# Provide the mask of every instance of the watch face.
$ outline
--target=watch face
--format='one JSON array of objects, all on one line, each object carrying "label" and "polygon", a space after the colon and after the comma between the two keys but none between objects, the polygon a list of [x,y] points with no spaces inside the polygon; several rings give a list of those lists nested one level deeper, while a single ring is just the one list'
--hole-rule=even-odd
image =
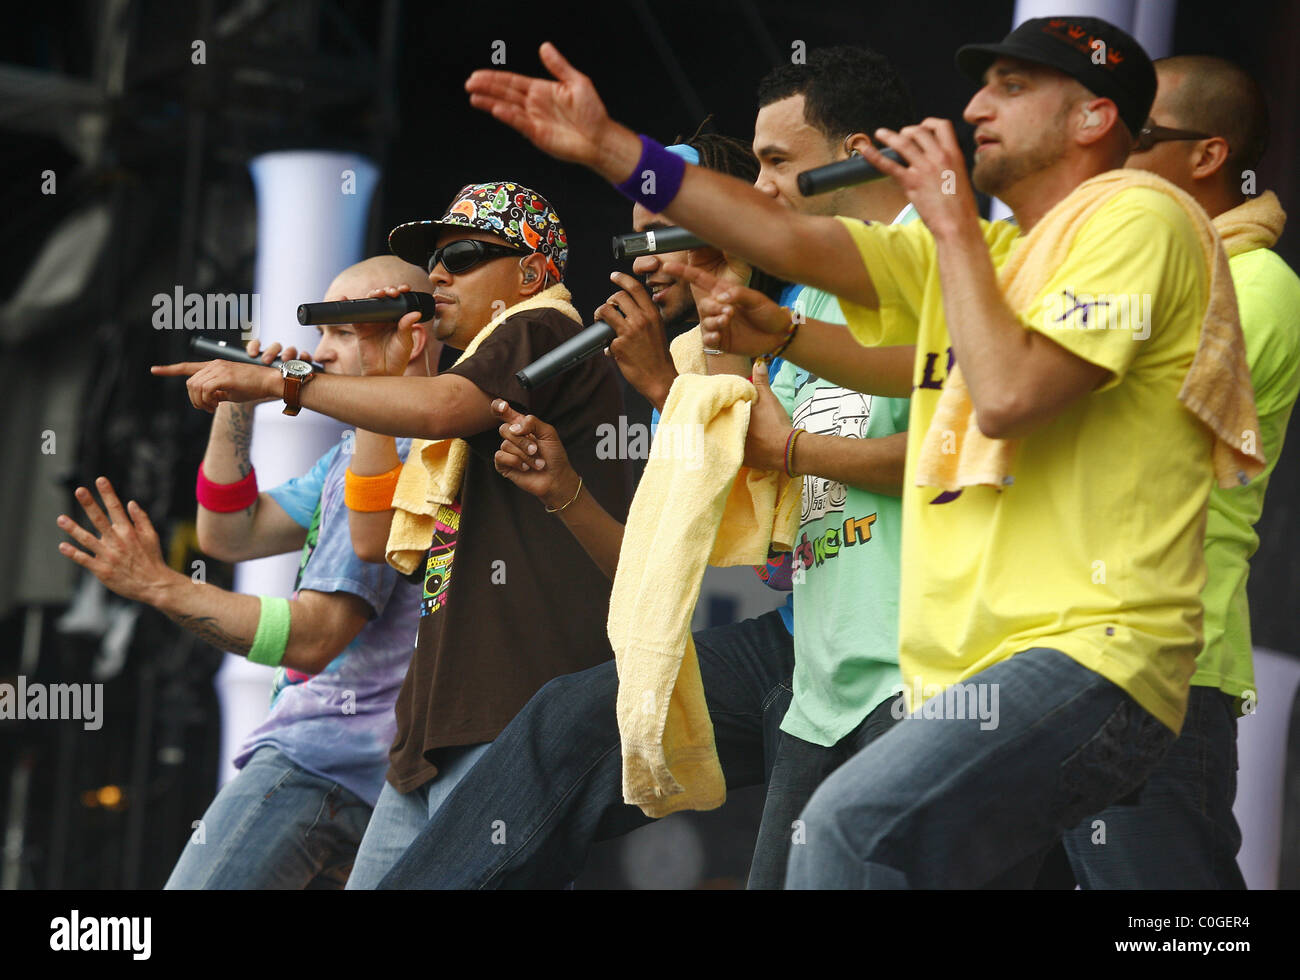
[{"label": "watch face", "polygon": [[284,376],[302,378],[312,373],[312,368],[309,362],[298,359],[295,359],[282,362],[281,369]]}]

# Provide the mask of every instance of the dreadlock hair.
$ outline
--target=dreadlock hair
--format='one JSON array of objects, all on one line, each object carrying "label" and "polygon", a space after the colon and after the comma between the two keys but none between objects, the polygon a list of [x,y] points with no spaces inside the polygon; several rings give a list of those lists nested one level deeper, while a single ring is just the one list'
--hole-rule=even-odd
[{"label": "dreadlock hair", "polygon": [[[712,114],[703,120],[693,136],[685,139],[678,137],[674,142],[685,143],[696,150],[700,157],[700,166],[739,178],[752,185],[758,179],[759,163],[750,146],[736,138],[703,130],[712,123]],[[749,285],[774,300],[778,300],[787,283],[755,267]]]}]

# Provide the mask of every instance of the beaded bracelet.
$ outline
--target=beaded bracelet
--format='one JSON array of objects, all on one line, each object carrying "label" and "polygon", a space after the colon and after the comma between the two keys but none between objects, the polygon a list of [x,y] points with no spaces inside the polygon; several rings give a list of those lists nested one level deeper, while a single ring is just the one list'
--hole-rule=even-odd
[{"label": "beaded bracelet", "polygon": [[787,308],[783,307],[787,312],[791,313],[791,321],[785,335],[784,339],[780,345],[766,356],[769,361],[781,356],[793,341],[800,325],[799,319]]},{"label": "beaded bracelet", "polygon": [[793,471],[792,467],[794,446],[798,436],[807,430],[800,428],[794,428],[788,436],[785,451],[785,469],[788,477],[793,478],[797,475]]}]

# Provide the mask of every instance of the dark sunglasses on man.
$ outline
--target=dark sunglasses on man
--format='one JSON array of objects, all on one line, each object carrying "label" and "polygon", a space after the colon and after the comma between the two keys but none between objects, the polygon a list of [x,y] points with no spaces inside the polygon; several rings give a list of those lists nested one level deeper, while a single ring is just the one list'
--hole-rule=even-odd
[{"label": "dark sunglasses on man", "polygon": [[1139,131],[1133,147],[1133,152],[1145,152],[1153,148],[1157,143],[1169,141],[1211,139],[1212,135],[1195,131],[1160,126],[1149,124]]},{"label": "dark sunglasses on man", "polygon": [[441,263],[447,272],[454,275],[462,274],[481,262],[496,258],[514,255],[528,255],[527,251],[502,245],[470,239],[451,241],[434,250],[428,259],[425,270],[431,274],[436,265]]}]

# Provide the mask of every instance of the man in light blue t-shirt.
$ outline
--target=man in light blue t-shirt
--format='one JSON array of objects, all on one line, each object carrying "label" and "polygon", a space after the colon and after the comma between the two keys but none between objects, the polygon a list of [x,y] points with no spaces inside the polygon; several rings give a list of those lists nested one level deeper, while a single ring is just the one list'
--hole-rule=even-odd
[{"label": "man in light blue t-shirt", "polygon": [[[364,562],[353,552],[344,493],[350,441],[331,447],[305,475],[258,494],[249,455],[254,405],[223,403],[216,413],[200,476],[199,541],[205,552],[232,562],[303,549],[289,613],[288,633],[273,683],[270,712],[232,761],[241,772],[221,789],[193,831],[165,887],[172,889],[286,889],[343,887],[383,783],[396,726],[393,705],[406,673],[416,634],[421,590],[388,566]],[[65,544],[60,548],[118,594],[152,604],[182,626],[221,649],[248,655],[266,615],[257,598],[198,583],[167,567],[145,514],[123,512],[110,485],[102,479],[98,485],[109,516],[105,517],[84,487],[77,497],[103,538],[76,531],[65,517],[59,523],[92,557]],[[361,375],[364,359],[380,350],[394,324],[327,325],[314,355],[328,373]],[[406,282],[414,289],[427,288],[425,272],[390,255],[351,266],[337,277],[324,299],[361,298],[372,290]],[[417,326],[409,374],[433,373],[441,346]],[[275,344],[262,355],[268,362],[280,349]],[[410,440],[402,440],[397,451],[404,458]]]}]

